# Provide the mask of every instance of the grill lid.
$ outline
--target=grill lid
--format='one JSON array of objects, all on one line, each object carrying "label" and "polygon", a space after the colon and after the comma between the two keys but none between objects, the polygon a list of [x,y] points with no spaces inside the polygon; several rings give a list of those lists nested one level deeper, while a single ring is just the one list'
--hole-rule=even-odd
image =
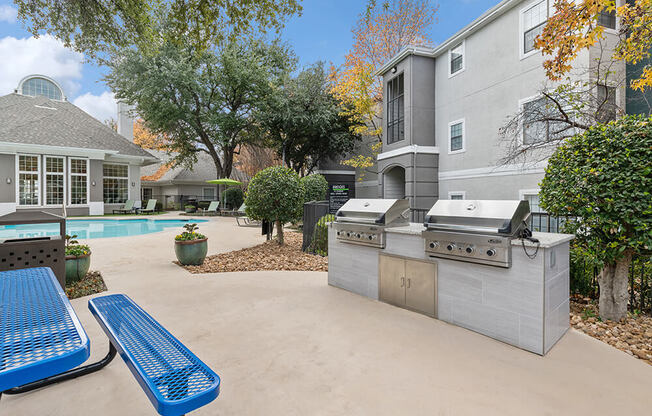
[{"label": "grill lid", "polygon": [[513,236],[518,233],[530,214],[529,201],[505,200],[438,200],[426,215],[425,224],[428,229],[489,234],[500,234]]},{"label": "grill lid", "polygon": [[406,213],[409,209],[409,201],[406,199],[350,199],[337,211],[336,218],[338,222],[349,222],[382,225],[399,222],[403,223],[408,221]]}]

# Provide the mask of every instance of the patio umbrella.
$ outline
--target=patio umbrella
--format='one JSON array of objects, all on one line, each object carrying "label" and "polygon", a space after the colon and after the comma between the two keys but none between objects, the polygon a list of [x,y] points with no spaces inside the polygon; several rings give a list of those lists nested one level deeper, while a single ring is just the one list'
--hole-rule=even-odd
[{"label": "patio umbrella", "polygon": [[225,178],[221,178],[223,179],[208,180],[207,183],[222,185],[233,186],[241,185],[242,183],[239,181],[231,179]]}]

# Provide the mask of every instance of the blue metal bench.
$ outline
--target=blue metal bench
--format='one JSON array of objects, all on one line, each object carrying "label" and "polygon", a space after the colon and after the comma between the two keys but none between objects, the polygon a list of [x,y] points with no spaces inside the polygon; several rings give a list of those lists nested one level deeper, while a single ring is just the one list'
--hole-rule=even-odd
[{"label": "blue metal bench", "polygon": [[219,395],[220,377],[213,371],[128,297],[120,294],[99,297],[89,300],[89,308],[143,389],[159,414],[166,416],[183,415],[213,401]]}]

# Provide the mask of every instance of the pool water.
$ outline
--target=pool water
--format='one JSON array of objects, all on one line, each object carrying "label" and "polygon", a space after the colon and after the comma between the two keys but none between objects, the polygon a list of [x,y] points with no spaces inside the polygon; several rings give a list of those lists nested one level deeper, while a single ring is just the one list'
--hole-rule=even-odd
[{"label": "pool water", "polygon": [[[77,239],[89,239],[131,236],[154,233],[169,228],[177,228],[180,233],[184,225],[190,223],[200,223],[207,222],[207,220],[195,219],[132,219],[110,220],[103,219],[81,220],[66,220],[66,231],[68,235],[77,235]],[[16,225],[0,226],[0,239],[37,237],[53,235],[59,235],[59,224],[26,224],[22,225]]]}]

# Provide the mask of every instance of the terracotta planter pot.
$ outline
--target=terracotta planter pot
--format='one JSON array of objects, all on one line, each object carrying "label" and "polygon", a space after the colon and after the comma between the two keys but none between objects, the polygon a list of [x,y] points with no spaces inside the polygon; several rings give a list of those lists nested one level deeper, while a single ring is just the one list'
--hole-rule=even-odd
[{"label": "terracotta planter pot", "polygon": [[83,256],[65,256],[66,284],[71,284],[76,282],[80,280],[85,277],[89,270],[91,261],[91,253]]},{"label": "terracotta planter pot", "polygon": [[202,265],[207,253],[207,238],[199,240],[179,241],[175,241],[175,253],[178,261],[183,265]]}]

